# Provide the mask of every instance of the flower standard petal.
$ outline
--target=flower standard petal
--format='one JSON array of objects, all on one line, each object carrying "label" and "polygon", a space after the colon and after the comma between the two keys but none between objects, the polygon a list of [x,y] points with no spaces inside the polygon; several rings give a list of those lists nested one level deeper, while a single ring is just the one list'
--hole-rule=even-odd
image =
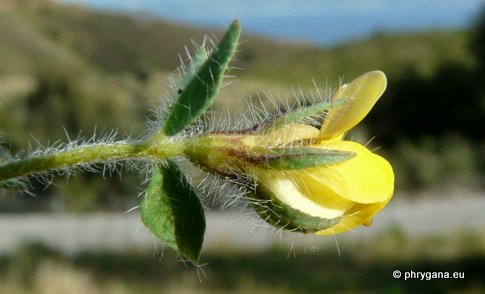
[{"label": "flower standard petal", "polygon": [[371,203],[382,202],[388,199],[389,195],[392,195],[394,188],[394,175],[391,165],[383,158],[371,152],[366,148],[358,143],[347,141],[330,141],[326,142],[322,142],[317,145],[312,145],[313,148],[321,148],[330,150],[349,151],[354,152],[356,156],[348,160],[334,164],[324,165],[307,169],[307,172],[295,178],[302,185],[306,185],[310,195],[315,195],[323,187],[332,191],[341,197],[348,200],[359,203]]},{"label": "flower standard petal", "polygon": [[383,93],[387,84],[387,80],[385,74],[380,71],[373,71],[362,75],[347,85],[344,85],[337,90],[332,97],[332,100],[347,98],[352,98],[346,105],[336,108],[334,108],[329,111],[320,131],[320,138],[325,139],[330,139],[335,136],[345,133],[359,123],[369,112]]}]

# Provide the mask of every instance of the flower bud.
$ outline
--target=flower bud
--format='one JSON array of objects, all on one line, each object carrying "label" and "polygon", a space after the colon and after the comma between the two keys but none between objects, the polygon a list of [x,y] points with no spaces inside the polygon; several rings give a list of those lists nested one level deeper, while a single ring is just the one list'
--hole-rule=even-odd
[{"label": "flower bud", "polygon": [[[388,203],[392,196],[394,188],[394,175],[391,165],[383,158],[375,154],[362,145],[354,142],[343,140],[344,134],[365,117],[384,91],[387,82],[384,74],[378,70],[363,75],[336,91],[332,97],[334,101],[349,101],[337,107],[340,103],[321,104],[310,109],[304,109],[276,119],[265,128],[254,128],[254,132],[207,134],[196,139],[196,143],[187,147],[186,154],[189,158],[207,171],[226,176],[235,175],[239,178],[244,178],[253,184],[253,205],[258,214],[272,225],[289,230],[325,235],[341,233],[361,225],[370,225],[373,216]],[[297,122],[304,114],[311,114],[315,109],[328,108],[325,120],[320,129]]]}]

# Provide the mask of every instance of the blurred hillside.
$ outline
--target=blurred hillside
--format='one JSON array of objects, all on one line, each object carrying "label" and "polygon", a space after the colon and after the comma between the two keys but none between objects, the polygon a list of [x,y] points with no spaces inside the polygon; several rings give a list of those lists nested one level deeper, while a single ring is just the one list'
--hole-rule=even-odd
[{"label": "blurred hillside", "polygon": [[[377,135],[371,146],[383,145],[396,170],[397,189],[482,189],[485,169],[484,135],[475,129],[484,119],[485,109],[482,68],[484,61],[477,55],[480,36],[467,31],[437,32],[394,35],[376,34],[370,39],[357,41],[324,50],[305,44],[269,40],[245,35],[233,67],[245,69],[230,72],[238,76],[224,89],[218,102],[238,111],[250,95],[265,91],[284,98],[292,99],[291,89],[300,87],[305,94],[312,89],[312,77],[320,87],[336,86],[342,76],[348,81],[360,74],[375,69],[385,70],[390,82],[386,95],[366,121],[352,136],[364,142]],[[176,69],[182,59],[186,63],[185,50],[193,52],[193,42],[200,44],[211,28],[196,28],[165,22],[146,15],[129,16],[98,12],[75,6],[62,5],[48,1],[2,1],[0,9],[0,129],[4,134],[6,145],[14,153],[29,147],[29,141],[44,144],[67,140],[66,131],[71,139],[80,136],[91,137],[95,129],[98,134],[112,129],[136,137],[143,132],[143,122],[162,94],[166,83],[165,74]],[[63,178],[57,179],[47,191],[37,190],[42,197],[12,201],[9,197],[0,197],[0,205],[4,211],[28,209],[30,204],[35,208],[85,211],[96,209],[120,210],[134,206],[140,179],[128,172],[122,177],[107,177],[105,181],[98,175],[86,174],[70,179],[68,186]]]},{"label": "blurred hillside", "polygon": [[[119,73],[130,73],[141,77],[161,71],[171,71],[179,65],[178,53],[183,53],[185,46],[192,50],[191,40],[200,43],[204,35],[214,31],[209,28],[194,28],[162,21],[146,15],[130,16],[97,12],[80,7],[63,5],[42,1],[26,0],[7,9],[1,9],[2,17],[0,26],[2,35],[2,45],[0,59],[4,64],[0,70],[1,74],[33,72],[38,68],[47,64],[51,67],[69,67],[100,70],[108,74]],[[236,64],[248,70],[237,74],[242,77],[261,78],[274,82],[310,83],[308,77],[328,77],[331,82],[344,75],[354,76],[371,67],[377,67],[392,75],[400,73],[409,66],[415,66],[420,72],[431,74],[442,61],[454,61],[469,65],[473,63],[473,59],[467,48],[468,36],[466,32],[436,32],[394,35],[390,36],[378,33],[370,40],[361,40],[326,50],[320,50],[309,45],[263,39],[259,37],[244,36]]]}]

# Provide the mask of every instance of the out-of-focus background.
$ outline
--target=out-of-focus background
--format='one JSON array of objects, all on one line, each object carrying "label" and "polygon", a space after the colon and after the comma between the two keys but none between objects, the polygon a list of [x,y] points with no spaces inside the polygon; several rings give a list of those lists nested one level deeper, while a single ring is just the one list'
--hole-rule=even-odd
[{"label": "out-of-focus background", "polygon": [[[374,138],[369,146],[390,160],[396,172],[396,193],[390,204],[376,218],[373,226],[334,237],[312,237],[296,234],[285,234],[265,228],[243,211],[212,208],[208,215],[208,232],[201,262],[207,264],[199,270],[180,261],[173,252],[156,243],[142,225],[136,211],[125,213],[138,204],[143,178],[131,171],[123,171],[123,176],[83,173],[69,179],[54,177],[50,186],[31,181],[36,196],[5,193],[0,195],[0,293],[250,293],[291,293],[405,291],[458,292],[477,293],[485,291],[485,131],[485,2],[476,0],[452,1],[395,1],[373,0],[349,1],[209,1],[135,0],[131,1],[91,0],[0,0],[0,128],[3,146],[13,153],[78,137],[88,137],[112,130],[135,137],[143,133],[144,123],[166,88],[166,76],[185,60],[185,50],[194,51],[192,42],[201,43],[205,33],[219,36],[232,19],[240,18],[244,32],[241,46],[231,74],[236,76],[222,91],[215,109],[230,108],[236,117],[242,112],[250,97],[293,99],[296,92],[315,92],[314,82],[323,89],[337,86],[341,80],[348,81],[365,72],[377,69],[385,71],[389,81],[388,90],[364,122],[350,134],[353,139],[364,143]],[[404,272],[464,272],[465,279],[438,279],[427,281],[395,279],[392,274],[395,269]]]}]

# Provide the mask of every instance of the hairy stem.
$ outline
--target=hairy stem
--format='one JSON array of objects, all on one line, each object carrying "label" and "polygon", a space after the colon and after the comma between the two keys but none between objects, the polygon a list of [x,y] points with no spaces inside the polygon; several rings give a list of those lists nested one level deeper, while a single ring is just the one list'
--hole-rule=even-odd
[{"label": "hairy stem", "polygon": [[101,144],[82,145],[51,153],[42,155],[33,155],[17,160],[12,161],[0,166],[0,181],[46,171],[61,169],[78,165],[104,162],[114,160],[120,160],[132,158],[161,159],[166,159],[183,154],[184,141],[175,141],[165,140],[157,142],[150,141],[136,142],[120,142]]}]

